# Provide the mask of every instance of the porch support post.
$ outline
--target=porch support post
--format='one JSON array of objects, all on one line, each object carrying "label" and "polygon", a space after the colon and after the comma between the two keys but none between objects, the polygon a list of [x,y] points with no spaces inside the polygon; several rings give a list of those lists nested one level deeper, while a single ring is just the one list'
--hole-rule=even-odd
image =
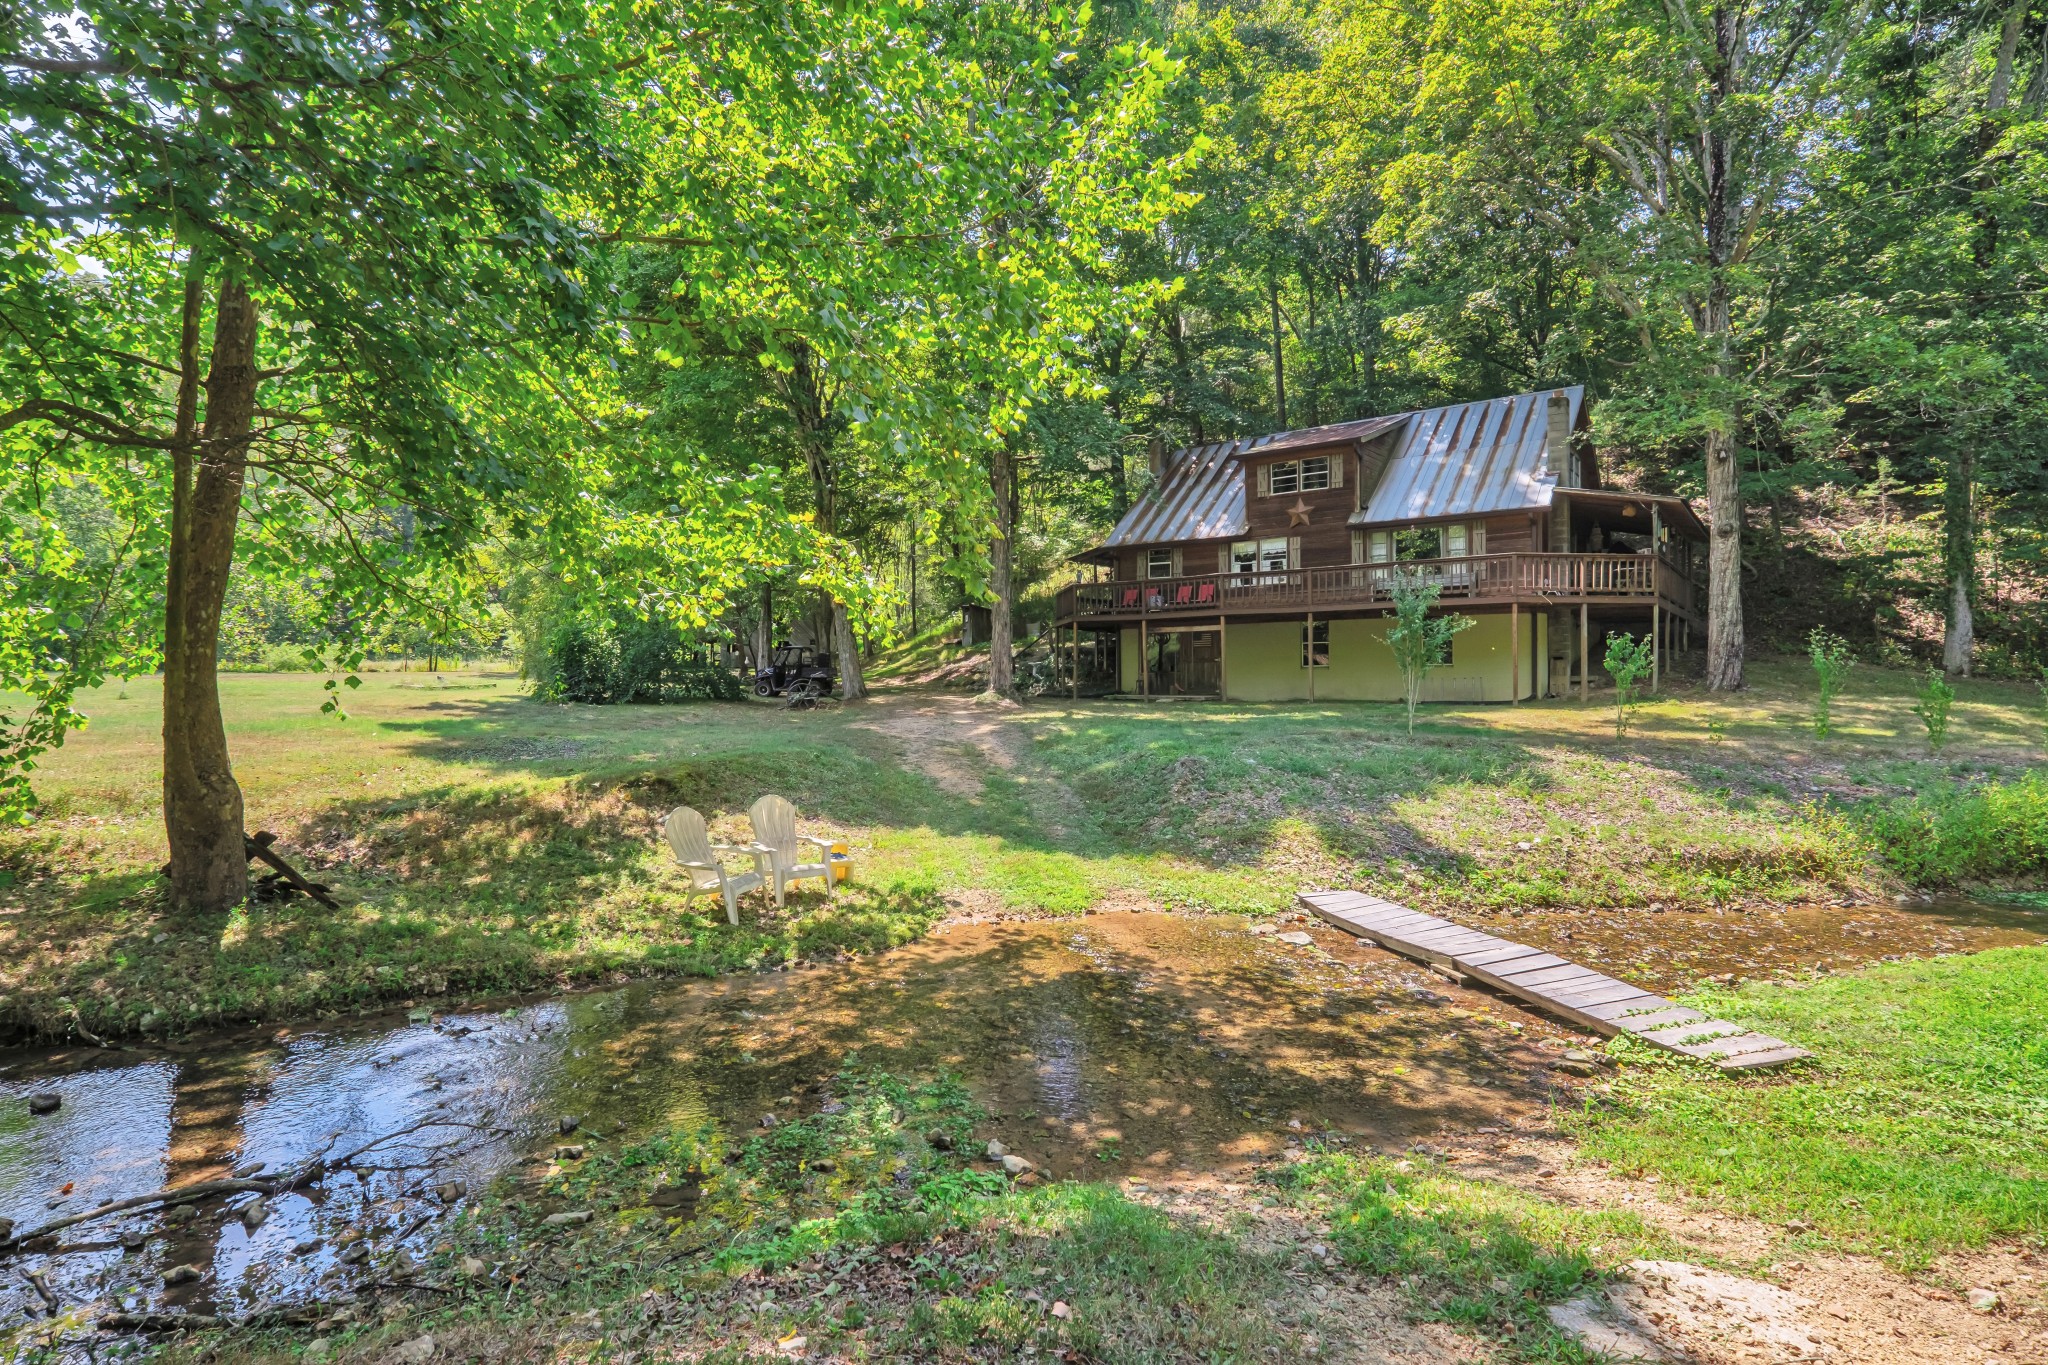
[{"label": "porch support post", "polygon": [[1228,692],[1227,627],[1227,616],[1219,614],[1218,637],[1219,667],[1219,701],[1229,701]]},{"label": "porch support post", "polygon": [[1080,660],[1080,629],[1077,617],[1072,627],[1072,645],[1073,649],[1071,683],[1071,696],[1074,701],[1078,701],[1078,680]]},{"label": "porch support post", "polygon": [[1660,604],[1653,598],[1652,642],[1653,653],[1652,692],[1656,692],[1659,686],[1662,649],[1661,645],[1663,629],[1663,624]]},{"label": "porch support post", "polygon": [[1306,617],[1306,634],[1304,654],[1307,665],[1308,683],[1308,699],[1312,704],[1315,700],[1315,684],[1313,638],[1314,615],[1310,611]]},{"label": "porch support post", "polygon": [[1510,602],[1510,654],[1511,672],[1510,695],[1511,705],[1518,705],[1520,686],[1519,674],[1520,670],[1519,637],[1519,602]]},{"label": "porch support post", "polygon": [[1581,698],[1582,704],[1590,702],[1590,650],[1589,605],[1583,599],[1580,604],[1579,627],[1581,690]]},{"label": "porch support post", "polygon": [[1137,663],[1139,667],[1141,687],[1141,697],[1149,698],[1149,642],[1148,621],[1141,610],[1139,650]]}]

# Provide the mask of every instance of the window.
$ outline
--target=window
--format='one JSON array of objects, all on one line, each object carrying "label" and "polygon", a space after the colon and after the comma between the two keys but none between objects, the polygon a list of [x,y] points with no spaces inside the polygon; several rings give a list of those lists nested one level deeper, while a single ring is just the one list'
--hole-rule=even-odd
[{"label": "window", "polygon": [[1459,522],[1442,527],[1442,553],[1444,557],[1465,557],[1469,553],[1467,527]]},{"label": "window", "polygon": [[1394,559],[1394,546],[1393,533],[1383,530],[1370,532],[1367,541],[1367,563],[1388,563]]},{"label": "window", "polygon": [[1175,552],[1170,548],[1155,548],[1147,551],[1147,577],[1154,579],[1169,578],[1175,576]]},{"label": "window", "polygon": [[1305,622],[1302,629],[1303,667],[1315,667],[1328,667],[1330,662],[1329,651],[1329,621],[1318,621],[1311,626]]},{"label": "window", "polygon": [[1316,456],[1294,461],[1277,462],[1265,467],[1262,476],[1263,491],[1268,495],[1276,496],[1326,490],[1333,486],[1332,476],[1333,464],[1330,456]]},{"label": "window", "polygon": [[1260,540],[1249,540],[1234,542],[1231,547],[1232,572],[1242,573],[1283,571],[1291,567],[1290,542],[1287,537],[1271,537]]}]

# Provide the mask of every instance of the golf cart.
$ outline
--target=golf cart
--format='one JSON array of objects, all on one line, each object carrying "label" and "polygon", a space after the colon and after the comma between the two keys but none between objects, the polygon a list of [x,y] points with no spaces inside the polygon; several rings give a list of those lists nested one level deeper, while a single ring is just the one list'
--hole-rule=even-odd
[{"label": "golf cart", "polygon": [[807,646],[781,645],[772,650],[768,664],[755,672],[754,693],[761,697],[783,696],[795,689],[815,698],[829,693],[835,683],[828,657]]}]

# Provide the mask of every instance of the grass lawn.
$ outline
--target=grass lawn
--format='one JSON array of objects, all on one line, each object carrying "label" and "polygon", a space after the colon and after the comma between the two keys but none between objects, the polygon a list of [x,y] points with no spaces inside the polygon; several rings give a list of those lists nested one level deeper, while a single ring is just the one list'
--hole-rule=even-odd
[{"label": "grass lawn", "polygon": [[1590,1108],[1575,1122],[1587,1153],[1630,1173],[1652,1173],[1712,1202],[1774,1221],[1803,1224],[1815,1239],[1918,1266],[1940,1251],[2008,1239],[2048,1247],[2048,948],[2007,948],[1965,956],[1873,965],[1857,973],[1790,987],[1759,985],[1692,1004],[1799,1041],[1816,1052],[1817,1061],[1791,1072],[1738,1082],[1666,1060],[1643,1045],[1615,1044],[1628,1059],[1609,1101]]},{"label": "grass lawn", "polygon": [[[1965,684],[1947,752],[1930,757],[1909,708],[1914,678],[1869,668],[1853,674],[1828,742],[1810,736],[1803,669],[1762,665],[1751,691],[1731,699],[1678,691],[1645,707],[1636,734],[1616,742],[1608,708],[1571,703],[1430,708],[1409,738],[1396,707],[1039,701],[1020,711],[978,710],[952,696],[913,693],[805,715],[756,704],[607,708],[537,704],[506,674],[370,673],[344,721],[319,716],[319,681],[303,674],[225,676],[225,713],[250,820],[344,893],[347,908],[254,907],[205,923],[166,914],[152,872],[161,861],[157,684],[148,678],[86,699],[92,723],[36,774],[44,806],[35,824],[0,838],[0,1017],[17,1028],[61,1036],[310,1014],[436,994],[526,990],[629,973],[709,973],[882,948],[917,936],[954,905],[1058,915],[1135,897],[1183,909],[1268,912],[1308,885],[1367,885],[1431,908],[1612,907],[1871,898],[1915,878],[1929,886],[1983,876],[2037,889],[2048,869],[2048,798],[2025,777],[2043,739],[2035,693],[2019,685]],[[846,833],[861,858],[857,887],[835,904],[805,890],[783,915],[750,910],[735,930],[708,899],[688,904],[655,824],[675,804],[695,804],[731,835],[747,803],[766,790],[791,796],[811,829]]]}]

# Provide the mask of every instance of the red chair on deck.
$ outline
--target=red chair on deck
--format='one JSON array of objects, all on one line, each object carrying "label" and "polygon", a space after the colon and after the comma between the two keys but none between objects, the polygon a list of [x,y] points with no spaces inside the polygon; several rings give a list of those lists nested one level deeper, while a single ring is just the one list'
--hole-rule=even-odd
[{"label": "red chair on deck", "polygon": [[1135,609],[1139,606],[1140,589],[1135,586],[1122,590],[1118,602],[1118,609]]},{"label": "red chair on deck", "polygon": [[1197,585],[1194,600],[1197,606],[1213,605],[1216,599],[1216,584],[1212,582],[1205,582]]}]

